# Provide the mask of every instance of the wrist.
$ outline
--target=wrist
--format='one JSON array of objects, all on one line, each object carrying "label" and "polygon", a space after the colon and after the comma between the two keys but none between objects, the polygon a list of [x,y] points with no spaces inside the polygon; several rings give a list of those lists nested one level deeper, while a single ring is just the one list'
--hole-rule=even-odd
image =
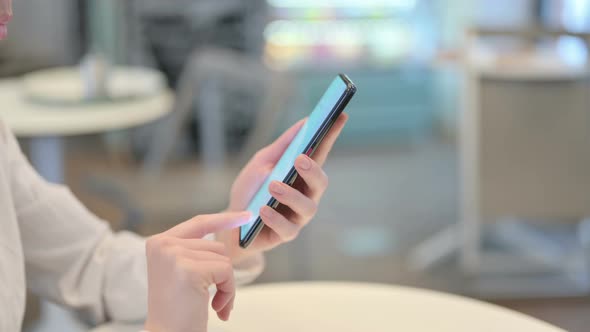
[{"label": "wrist", "polygon": [[142,332],[158,332],[160,331],[156,330],[152,327],[150,327],[150,325],[146,322],[143,327],[143,330],[139,331]]},{"label": "wrist", "polygon": [[144,323],[143,330],[139,331],[142,332],[167,332],[166,329],[165,329],[161,327],[157,325],[159,324],[154,324],[153,321],[150,321],[148,316],[148,320]]},{"label": "wrist", "polygon": [[236,258],[232,258],[232,265],[236,270],[249,269],[250,267],[260,265],[261,262],[264,262],[264,256],[262,252],[250,252],[246,254],[241,255]]},{"label": "wrist", "polygon": [[234,253],[233,257],[230,257],[234,266],[238,266],[250,261],[263,253],[255,251],[249,250],[243,250],[243,249],[238,252]]}]

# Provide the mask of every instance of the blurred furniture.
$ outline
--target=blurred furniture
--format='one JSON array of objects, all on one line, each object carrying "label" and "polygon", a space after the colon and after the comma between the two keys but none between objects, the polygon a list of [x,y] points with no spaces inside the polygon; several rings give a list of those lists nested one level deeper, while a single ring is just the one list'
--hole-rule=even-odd
[{"label": "blurred furniture", "polygon": [[202,48],[215,47],[232,49],[253,56],[259,56],[263,48],[263,29],[266,22],[266,0],[253,0],[249,1],[231,0],[171,0],[164,2],[153,0],[125,0],[126,14],[121,24],[127,27],[124,39],[127,44],[128,61],[132,63],[150,63],[156,65],[166,74],[171,86],[175,86],[186,63],[194,50]]},{"label": "blurred furniture", "polygon": [[[46,72],[51,76],[49,90],[55,89],[60,90],[60,76],[64,79],[62,83],[67,96],[72,97],[69,102],[60,103],[42,99],[43,92],[47,90],[36,85],[44,80],[30,82],[30,90],[38,89],[37,93],[25,94],[24,81],[13,79],[0,81],[0,99],[3,103],[0,109],[0,117],[13,131],[19,137],[29,138],[29,148],[31,163],[43,177],[52,182],[61,183],[64,179],[64,136],[69,136],[104,132],[128,128],[145,124],[160,118],[171,110],[172,94],[164,88],[151,95],[134,98],[124,98],[119,101],[100,101],[84,103],[76,102],[80,87],[70,86],[72,75],[77,76],[77,68],[62,68]],[[41,318],[34,332],[62,330],[68,326],[75,331],[82,329],[82,325],[70,316],[69,312],[47,302],[43,302],[41,309]],[[127,76],[116,81],[124,86],[141,84],[127,78],[137,77],[141,80],[144,75],[128,76],[130,69],[121,68],[118,73]],[[40,98],[36,101],[32,99],[33,94]]]},{"label": "blurred furniture", "polygon": [[[329,1],[268,1],[270,14],[264,35],[265,40],[264,55],[266,63],[274,67],[289,71],[295,75],[297,98],[281,124],[282,128],[311,111],[323,93],[327,82],[342,70],[359,86],[359,90],[349,107],[351,118],[339,139],[339,144],[354,146],[382,145],[408,141],[412,142],[431,135],[436,121],[434,111],[437,107],[434,101],[436,72],[430,70],[430,59],[433,46],[439,44],[438,34],[441,29],[434,24],[435,18],[430,12],[437,12],[436,2],[396,1]],[[453,6],[444,5],[446,10]]]},{"label": "blurred furniture", "polygon": [[[0,97],[3,102],[3,106],[0,110],[0,115],[17,136],[30,138],[30,145],[31,161],[41,174],[50,181],[63,182],[63,143],[61,137],[67,136],[98,133],[128,128],[145,124],[153,121],[163,116],[171,110],[172,96],[170,92],[164,89],[152,95],[135,98],[126,98],[119,101],[101,101],[85,103],[63,103],[47,101],[36,101],[25,96],[22,81],[13,79],[0,81]],[[61,70],[77,76],[77,69],[71,68],[65,68]],[[53,81],[52,89],[59,89],[60,81]],[[133,81],[124,80],[124,85],[135,85]],[[127,72],[121,69],[123,75]],[[144,76],[138,75],[139,80]]]},{"label": "blurred furniture", "polygon": [[16,19],[12,20],[10,26],[10,38],[2,42],[0,49],[0,77],[18,75],[42,68],[69,65],[76,63],[82,52],[82,43],[83,35],[80,28],[79,15],[79,2],[70,0],[57,0],[50,2],[42,0],[20,0],[14,2],[13,9]]},{"label": "blurred furniture", "polygon": [[586,31],[570,31],[562,28],[560,29],[549,29],[534,25],[525,29],[505,29],[496,28],[498,29],[488,28],[484,29],[478,28],[474,28],[468,31],[472,39],[480,37],[504,37],[508,36],[512,37],[516,37],[533,45],[539,38],[546,37],[553,37],[570,36],[579,38],[585,42],[588,47],[590,47],[590,32]]},{"label": "blurred furniture", "polygon": [[[210,311],[209,332],[240,332],[269,331],[298,332],[333,331],[348,332],[369,331],[373,332],[410,331],[464,332],[481,331],[499,331],[556,332],[563,330],[531,317],[494,305],[463,297],[428,290],[386,285],[355,283],[312,282],[258,285],[239,289],[236,297],[234,309],[228,322],[222,322],[217,319],[214,312]],[[128,332],[140,330],[141,326],[130,326],[111,324],[97,328],[91,332]]]},{"label": "blurred furniture", "polygon": [[[463,115],[461,145],[463,186],[462,211],[463,227],[462,264],[466,271],[475,273],[499,271],[510,273],[536,272],[565,273],[575,285],[573,293],[590,290],[585,262],[576,246],[566,245],[547,234],[531,231],[513,220],[550,221],[560,223],[567,220],[578,222],[590,214],[590,80],[588,68],[572,67],[556,59],[531,63],[531,58],[524,61],[493,68],[477,63],[467,69],[466,88],[468,95]],[[502,243],[516,252],[503,257],[499,253],[483,254],[483,240],[484,222],[495,222],[508,217],[508,222],[496,229],[496,235]],[[547,284],[532,292],[545,292]],[[572,277],[581,272],[581,277]]]},{"label": "blurred furniture", "polygon": [[[145,162],[147,172],[158,172],[174,147],[178,134],[193,115],[199,120],[200,130],[201,158],[205,166],[212,169],[225,165],[227,155],[226,124],[239,121],[253,121],[250,132],[237,160],[243,162],[250,158],[253,153],[272,138],[279,111],[286,105],[290,90],[289,80],[285,74],[270,70],[258,60],[227,49],[209,48],[195,51],[189,59],[179,79],[177,97],[172,118],[159,130],[152,150]],[[226,98],[226,93],[239,90],[240,94],[250,96],[249,101],[253,99],[257,101],[248,115],[240,114],[235,118],[223,112],[239,101]],[[192,113],[195,102],[197,114]]]},{"label": "blurred furniture", "polygon": [[289,70],[295,78],[297,93],[298,97],[289,108],[281,122],[281,127],[285,128],[295,121],[308,115],[322,95],[328,82],[342,69],[360,88],[347,109],[351,118],[338,140],[339,144],[359,147],[373,145],[377,146],[401,142],[416,142],[431,135],[435,126],[435,75],[433,71],[421,64],[402,63],[386,68],[372,68],[368,66],[349,66],[343,67],[317,64],[306,68],[297,68]]},{"label": "blurred furniture", "polygon": [[[276,124],[290,94],[289,80],[285,74],[268,69],[258,60],[231,50],[207,49],[194,52],[179,79],[173,111],[155,130],[150,149],[140,171],[133,169],[110,173],[108,178],[96,176],[91,179],[93,187],[100,186],[113,197],[127,197],[128,204],[125,208],[128,214],[140,210],[144,216],[143,224],[127,224],[126,228],[138,231],[140,226],[178,222],[199,213],[216,212],[227,207],[231,185],[239,171],[258,149],[271,142],[276,132]],[[198,118],[202,158],[195,162],[178,166],[168,162],[179,143],[179,135],[192,118]],[[239,122],[247,128],[247,132],[231,144],[227,128],[232,122]],[[230,112],[235,106],[248,109],[248,113]],[[230,154],[227,148],[239,143],[239,147]],[[108,183],[117,183],[116,187]]]},{"label": "blurred furniture", "polygon": [[[460,121],[461,187],[461,221],[455,226],[444,230],[418,246],[412,254],[411,262],[417,269],[425,269],[457,249],[460,253],[460,261],[463,271],[472,276],[487,277],[474,282],[474,291],[490,295],[549,296],[577,295],[590,291],[590,277],[586,218],[590,213],[590,72],[589,62],[574,64],[567,62],[552,50],[532,49],[504,54],[491,54],[472,48],[472,52],[466,55],[464,73],[464,102]],[[563,229],[551,230],[549,225],[563,225],[569,221],[570,235],[564,235]],[[499,32],[492,31],[485,34],[495,35]]]}]

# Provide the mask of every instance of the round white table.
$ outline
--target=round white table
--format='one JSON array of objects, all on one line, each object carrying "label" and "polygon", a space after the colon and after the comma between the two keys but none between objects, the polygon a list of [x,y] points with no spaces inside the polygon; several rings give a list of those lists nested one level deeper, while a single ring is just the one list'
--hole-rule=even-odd
[{"label": "round white table", "polygon": [[[61,137],[73,135],[98,133],[127,128],[146,124],[160,118],[172,110],[173,94],[165,88],[145,97],[130,98],[117,101],[94,102],[62,105],[58,103],[42,103],[28,100],[23,88],[23,81],[16,79],[0,80],[0,117],[12,130],[17,136],[30,138],[30,153],[31,161],[41,175],[52,182],[63,182],[63,146]],[[72,75],[76,72],[76,68],[62,68],[64,72],[70,71]]]},{"label": "round white table", "polygon": [[[564,330],[534,318],[498,306],[467,298],[428,290],[395,286],[359,283],[305,282],[299,283],[269,284],[242,288],[238,292],[234,309],[229,322],[221,322],[211,313],[209,332],[257,332],[270,331],[293,332],[324,332],[328,331],[349,332],[369,331],[374,332],[408,331],[467,332],[479,331],[494,332],[516,331],[539,332],[563,332]],[[94,329],[93,332],[136,332],[141,330],[141,326],[110,324]]]}]

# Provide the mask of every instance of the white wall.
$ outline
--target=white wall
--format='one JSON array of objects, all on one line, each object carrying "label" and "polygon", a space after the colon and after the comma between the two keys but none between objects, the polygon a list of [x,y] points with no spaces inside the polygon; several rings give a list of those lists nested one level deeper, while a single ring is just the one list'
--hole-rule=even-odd
[{"label": "white wall", "polygon": [[490,28],[512,28],[527,27],[533,20],[531,10],[534,0],[477,0],[475,6],[475,23],[479,26]]},{"label": "white wall", "polygon": [[9,26],[9,36],[8,40],[0,44],[0,52],[4,56],[8,56],[12,59],[31,59],[37,62],[52,64],[70,63],[77,60],[75,55],[78,44],[76,26],[77,18],[73,15],[79,15],[75,12],[74,1],[70,0],[16,0],[13,5],[14,13],[13,19]]}]

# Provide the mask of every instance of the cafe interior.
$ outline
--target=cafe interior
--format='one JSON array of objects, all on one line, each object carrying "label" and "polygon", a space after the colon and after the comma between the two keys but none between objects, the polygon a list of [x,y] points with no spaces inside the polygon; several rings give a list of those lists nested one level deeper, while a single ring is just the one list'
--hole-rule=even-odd
[{"label": "cafe interior", "polygon": [[[487,331],[589,331],[590,314],[590,0],[51,0],[16,0],[8,38],[0,44],[0,119],[11,129],[32,166],[47,181],[67,186],[89,211],[108,223],[114,231],[129,231],[148,238],[195,216],[226,210],[233,181],[247,161],[294,123],[310,114],[335,76],[344,72],[358,89],[345,111],[350,117],[323,167],[330,181],[314,219],[293,240],[265,253],[265,270],[251,284],[238,287],[235,313],[226,324],[210,318],[210,331]],[[23,331],[118,332],[143,330],[142,322],[93,321],[80,312],[46,300],[29,289]]]}]

